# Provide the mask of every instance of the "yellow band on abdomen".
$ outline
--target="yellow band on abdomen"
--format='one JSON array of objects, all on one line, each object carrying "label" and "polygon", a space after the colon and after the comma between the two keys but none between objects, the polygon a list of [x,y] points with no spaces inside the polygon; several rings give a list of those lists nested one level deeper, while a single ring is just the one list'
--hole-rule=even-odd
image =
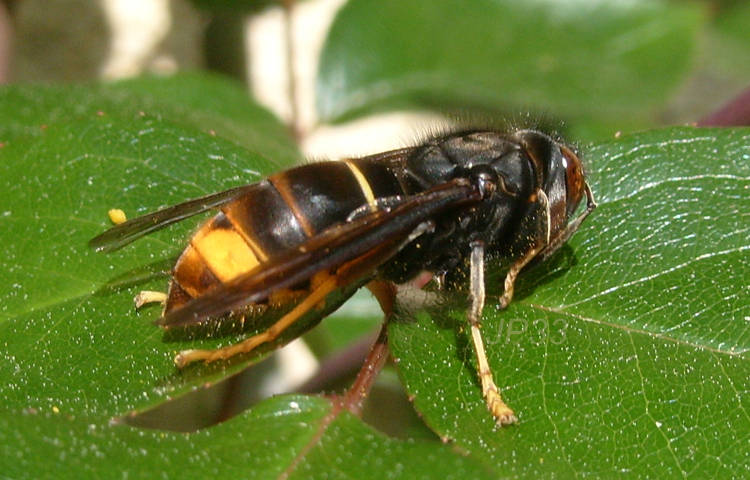
[{"label": "yellow band on abdomen", "polygon": [[354,164],[352,160],[345,159],[341,161],[349,168],[356,180],[371,210],[376,210],[376,202],[374,194],[368,181],[360,169]]},{"label": "yellow band on abdomen", "polygon": [[239,233],[231,229],[207,229],[206,233],[200,232],[192,239],[192,245],[202,257],[214,275],[223,282],[227,282],[251,270],[260,264],[260,261]]}]

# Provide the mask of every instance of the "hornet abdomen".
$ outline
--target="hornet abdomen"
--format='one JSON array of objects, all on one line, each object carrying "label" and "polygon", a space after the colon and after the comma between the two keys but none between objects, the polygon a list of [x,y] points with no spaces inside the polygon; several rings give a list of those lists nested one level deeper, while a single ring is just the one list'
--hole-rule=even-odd
[{"label": "hornet abdomen", "polygon": [[373,156],[342,161],[313,163],[276,174],[257,184],[254,188],[221,207],[221,212],[203,224],[193,236],[174,267],[165,309],[166,313],[218,286],[263,265],[270,259],[299,245],[327,228],[346,221],[353,211],[368,205],[375,205],[376,199],[403,195],[403,190],[386,157]]}]

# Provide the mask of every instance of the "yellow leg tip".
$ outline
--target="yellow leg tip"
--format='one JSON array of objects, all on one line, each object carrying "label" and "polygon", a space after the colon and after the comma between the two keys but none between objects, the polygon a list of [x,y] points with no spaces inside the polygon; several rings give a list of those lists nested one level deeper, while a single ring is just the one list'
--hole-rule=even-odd
[{"label": "yellow leg tip", "polygon": [[518,418],[512,410],[506,406],[505,408],[500,409],[492,410],[492,413],[496,420],[497,425],[501,427],[518,423]]},{"label": "yellow leg tip", "polygon": [[168,297],[166,293],[162,292],[152,291],[142,291],[136,295],[134,299],[135,307],[137,309],[141,308],[143,305],[151,303],[161,303],[163,306],[166,302]]},{"label": "yellow leg tip", "polygon": [[203,357],[201,350],[184,350],[177,354],[174,359],[174,362],[177,368],[181,369],[190,364]]},{"label": "yellow leg tip", "polygon": [[498,425],[500,426],[504,426],[518,423],[518,418],[510,407],[503,401],[498,392],[494,390],[487,391],[486,400],[488,408],[495,418]]}]

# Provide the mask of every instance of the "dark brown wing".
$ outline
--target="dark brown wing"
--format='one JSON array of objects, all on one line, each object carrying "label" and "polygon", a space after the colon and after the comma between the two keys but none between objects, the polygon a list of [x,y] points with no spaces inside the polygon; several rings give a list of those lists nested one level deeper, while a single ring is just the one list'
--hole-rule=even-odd
[{"label": "dark brown wing", "polygon": [[251,303],[262,301],[275,291],[294,286],[308,280],[317,272],[349,269],[348,276],[361,278],[371,273],[400,250],[414,232],[425,226],[433,216],[447,209],[479,202],[480,194],[464,179],[457,179],[415,195],[407,197],[397,206],[389,210],[379,210],[365,214],[349,222],[332,227],[310,239],[298,248],[273,259],[262,267],[247,273],[168,313],[155,323],[165,326],[190,325],[237,310]]},{"label": "dark brown wing", "polygon": [[195,215],[230,202],[235,198],[259,186],[256,184],[249,184],[184,202],[129,220],[106,231],[90,240],[88,245],[98,251],[110,252],[119,249],[145,235]]}]

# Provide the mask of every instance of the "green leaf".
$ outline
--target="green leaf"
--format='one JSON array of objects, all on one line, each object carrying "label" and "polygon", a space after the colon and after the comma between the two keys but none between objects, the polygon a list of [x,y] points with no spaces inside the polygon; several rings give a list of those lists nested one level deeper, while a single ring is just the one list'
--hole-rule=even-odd
[{"label": "green leaf", "polygon": [[750,39],[750,33],[747,28],[747,22],[750,21],[750,5],[742,2],[733,2],[726,5],[719,11],[715,21],[717,33],[722,34],[734,39],[737,44],[744,44],[746,49]]},{"label": "green leaf", "polygon": [[[103,420],[159,402],[167,396],[228,374],[220,371],[205,379],[180,376],[171,364],[173,354],[191,343],[181,345],[150,324],[158,315],[157,309],[133,310],[132,297],[143,288],[164,290],[166,275],[188,234],[200,220],[184,222],[110,255],[97,254],[88,247],[87,240],[111,226],[106,213],[111,208],[121,208],[131,217],[171,204],[260,179],[265,174],[297,160],[291,140],[280,146],[285,130],[272,116],[247,100],[242,90],[232,83],[210,77],[189,76],[165,80],[143,80],[117,86],[99,87],[16,87],[3,91],[2,156],[0,172],[6,196],[1,209],[2,239],[9,252],[0,261],[6,276],[0,295],[4,365],[0,366],[1,375],[10,383],[4,396],[9,407],[94,412]],[[266,132],[241,146],[231,140],[241,128]],[[92,389],[91,378],[98,380]]]},{"label": "green leaf", "polygon": [[165,109],[171,121],[193,126],[205,132],[214,133],[272,161],[276,169],[298,163],[303,159],[292,140],[288,129],[280,124],[274,115],[248,100],[246,88],[223,77],[204,73],[183,73],[169,78],[168,83],[158,77],[140,77],[116,83],[114,88],[103,88],[108,93],[122,92],[125,96],[138,93],[140,102],[137,104],[140,109],[155,104],[161,109]]},{"label": "green leaf", "polygon": [[[714,103],[718,100],[724,103],[747,88],[750,75],[750,65],[745,60],[750,54],[750,31],[747,27],[750,21],[750,5],[746,2],[736,2],[725,6],[715,12],[716,16],[704,40],[705,47],[699,60],[694,89],[693,101],[698,103],[702,95],[715,99],[713,104],[705,105],[705,113],[709,113],[718,106]],[[705,95],[707,88],[715,91],[709,95]]]},{"label": "green leaf", "polygon": [[[377,433],[327,399],[296,396],[270,398],[239,417],[214,428],[192,434],[143,430],[123,425],[122,415],[161,405],[171,397],[205,388],[250,364],[251,358],[230,366],[177,371],[171,360],[177,351],[195,346],[212,347],[227,338],[173,338],[151,323],[159,316],[158,308],[133,309],[132,298],[140,289],[164,289],[167,279],[164,274],[200,218],[167,228],[109,255],[92,252],[87,241],[110,226],[107,209],[121,207],[130,217],[190,198],[257,180],[272,171],[291,165],[298,155],[283,126],[246,98],[238,86],[212,77],[196,76],[142,80],[111,86],[75,87],[9,87],[0,91],[0,185],[5,193],[0,207],[0,239],[5,247],[0,266],[4,273],[0,296],[0,470],[9,477],[103,478],[115,473],[140,478],[162,474],[172,477],[274,477],[289,471],[291,478],[360,478],[378,470],[387,478],[433,478],[445,470],[458,478],[489,478],[487,468],[436,442],[396,441]],[[244,128],[249,138],[238,138]]]},{"label": "green leaf", "polygon": [[317,104],[320,117],[326,121],[339,121],[367,111],[388,109],[399,106],[458,107],[464,110],[470,105],[486,110],[514,111],[518,109],[547,112],[562,118],[594,118],[621,122],[627,117],[643,118],[645,111],[661,104],[688,71],[701,15],[698,5],[650,0],[582,2],[483,0],[470,4],[457,0],[404,2],[395,0],[374,1],[352,0],[337,14],[322,55],[317,83]]},{"label": "green leaf", "polygon": [[[459,326],[465,324],[466,299],[454,298],[455,308],[429,308],[414,319],[406,314],[390,327],[390,342],[403,382],[425,420],[437,433],[507,474],[521,477],[590,475],[609,476],[625,471],[640,476],[680,476],[723,477],[746,473],[750,426],[745,392],[750,388],[750,367],[747,354],[750,344],[749,260],[750,190],[750,129],[711,129],[674,128],[631,135],[585,149],[599,206],[562,251],[549,261],[521,274],[513,304],[505,312],[486,305],[482,330],[495,376],[506,400],[520,416],[520,425],[496,430],[481,397],[471,345]],[[487,284],[491,294],[499,294],[502,277],[495,272]]]},{"label": "green leaf", "polygon": [[[7,476],[100,478],[114,471],[141,477],[164,471],[171,476],[276,476],[287,470],[299,479],[361,476],[491,478],[503,475],[633,472],[638,474],[693,473],[716,476],[744,471],[749,425],[743,393],[748,390],[747,223],[750,131],[744,130],[673,129],[628,136],[587,150],[600,207],[559,255],[521,276],[515,301],[507,312],[485,311],[484,332],[497,380],[522,420],[519,426],[496,431],[482,400],[466,335],[457,328],[464,320],[464,303],[438,314],[430,307],[391,326],[392,345],[404,382],[427,423],[452,444],[392,440],[380,435],[324,398],[287,396],[267,400],[235,419],[192,435],[136,429],[111,421],[131,412],[162,404],[167,398],[208,386],[248,364],[178,373],[170,362],[176,351],[196,345],[212,346],[222,339],[174,339],[152,326],[158,309],[132,310],[132,295],[145,288],[163,289],[167,278],[154,272],[165,269],[199,219],[168,228],[108,256],[90,252],[85,242],[109,226],[105,211],[122,207],[131,217],[179,201],[254,180],[293,163],[297,155],[282,126],[239,93],[241,89],[217,79],[197,76],[92,87],[9,87],[0,91],[0,184],[5,192],[0,205],[0,239],[6,247],[0,264],[5,276],[0,288],[0,465]],[[489,293],[498,294],[501,277],[494,271]],[[243,129],[267,134],[241,136]]]},{"label": "green leaf", "polygon": [[366,426],[350,414],[333,415],[331,402],[319,398],[299,396],[283,396],[267,400],[229,422],[190,435],[135,429],[122,425],[111,425],[87,418],[85,413],[57,413],[28,410],[22,415],[0,415],[0,465],[7,478],[108,478],[115,475],[140,478],[163,476],[169,478],[225,477],[240,478],[279,478],[285,471],[290,479],[371,478],[373,472],[378,472],[378,478],[438,478],[433,472],[440,472],[440,477],[448,479],[491,478],[481,464],[451,452],[449,446],[418,442],[392,440]]}]

